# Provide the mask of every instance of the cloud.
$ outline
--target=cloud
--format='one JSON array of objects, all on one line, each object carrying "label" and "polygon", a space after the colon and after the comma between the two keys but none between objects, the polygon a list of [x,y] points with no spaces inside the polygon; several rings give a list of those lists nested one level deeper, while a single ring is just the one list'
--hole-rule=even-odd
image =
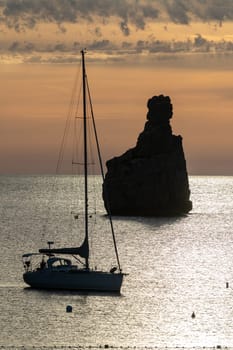
[{"label": "cloud", "polygon": [[170,0],[166,0],[164,1],[165,7],[170,18],[173,22],[183,24],[187,24],[190,22],[190,18],[188,14],[189,10],[189,6],[190,2],[188,1],[178,0],[168,1]]},{"label": "cloud", "polygon": [[109,50],[109,49],[111,50],[115,48],[116,49],[109,40],[104,39],[104,40],[95,41],[91,44],[89,45],[89,49],[94,50]]},{"label": "cloud", "polygon": [[20,50],[19,49],[20,43],[16,41],[15,41],[10,45],[9,50],[9,51],[13,51],[12,52]]},{"label": "cloud", "polygon": [[[197,29],[186,37],[180,35],[180,40],[174,38],[173,33],[168,34],[172,23],[187,25],[192,21],[213,21],[212,26],[222,25],[225,20],[233,20],[233,0],[0,0],[0,18],[1,30],[9,34],[3,36],[0,51],[1,55],[22,56],[22,61],[29,60],[41,62],[54,62],[62,61],[73,62],[78,51],[83,47],[98,53],[97,57],[102,58],[100,51],[111,60],[118,60],[135,55],[162,55],[190,53],[233,53],[233,37],[229,35],[220,36],[214,35],[208,36],[202,33],[198,22]],[[152,29],[157,27],[164,28],[168,35],[159,37]],[[7,27],[19,32],[25,31],[24,35],[11,33]],[[52,28],[48,35],[43,28]],[[56,25],[46,27],[43,23],[51,23]],[[161,40],[166,36],[167,40]]]},{"label": "cloud", "polygon": [[[149,63],[154,60],[158,60],[162,62],[169,62],[167,61],[179,62],[187,57],[186,61],[191,65],[193,60],[195,64],[203,64],[198,58],[202,54],[208,55],[210,61],[214,56],[218,57],[215,62],[219,62],[219,64],[225,64],[222,60],[224,57],[224,62],[230,62],[232,67],[233,42],[224,40],[218,41],[209,40],[201,34],[196,34],[194,38],[183,41],[179,40],[168,41],[155,39],[139,40],[135,42],[125,41],[115,44],[111,40],[103,39],[90,41],[86,47],[89,53],[89,60],[96,61],[108,60],[110,62],[139,62]],[[42,46],[28,41],[13,41],[12,44],[8,45],[7,50],[0,49],[0,54],[3,59],[5,55],[7,62],[7,56],[12,55],[22,62],[41,63],[72,63],[77,62],[79,56],[78,54],[82,46],[79,41],[73,41],[69,43],[63,41],[46,43]]]},{"label": "cloud", "polygon": [[194,40],[194,46],[197,47],[202,47],[204,45],[208,44],[208,41],[204,38],[200,35],[202,34],[197,34]]},{"label": "cloud", "polygon": [[18,32],[28,28],[31,29],[35,28],[38,23],[57,23],[61,32],[65,32],[66,30],[63,24],[68,23],[75,23],[83,21],[91,23],[95,21],[96,17],[101,17],[107,24],[109,19],[114,17],[118,20],[119,26],[125,36],[130,35],[130,25],[134,25],[137,29],[144,30],[147,23],[151,21],[162,20],[165,18],[175,23],[184,24],[189,24],[192,20],[211,21],[218,21],[233,20],[233,0],[162,0],[77,0],[0,0],[0,10],[2,14],[0,21],[10,28],[14,28]]},{"label": "cloud", "polygon": [[13,28],[17,31],[21,31],[27,28],[34,28],[38,22],[53,22],[57,23],[62,31],[65,30],[61,23],[75,23],[80,21],[93,22],[96,16],[101,17],[106,19],[115,16],[119,21],[119,26],[125,35],[129,35],[128,23],[132,23],[138,28],[144,29],[147,18],[152,19],[158,17],[159,12],[151,1],[123,0],[65,0],[12,0],[1,0],[0,5],[2,12],[2,20],[9,28]]},{"label": "cloud", "polygon": [[233,20],[233,0],[188,0],[164,0],[164,5],[167,12],[171,20],[176,23],[187,24],[192,20],[211,21],[216,21]]},{"label": "cloud", "polygon": [[124,35],[126,36],[130,35],[130,31],[128,26],[127,21],[123,21],[120,23],[120,27]]}]

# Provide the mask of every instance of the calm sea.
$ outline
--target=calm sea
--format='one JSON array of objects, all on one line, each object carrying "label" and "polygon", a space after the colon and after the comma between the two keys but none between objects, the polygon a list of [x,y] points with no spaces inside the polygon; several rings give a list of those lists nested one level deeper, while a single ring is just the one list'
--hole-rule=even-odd
[{"label": "calm sea", "polygon": [[[90,293],[36,291],[26,287],[22,279],[23,267],[21,260],[22,254],[38,250],[41,246],[45,248],[47,240],[55,240],[56,246],[67,245],[77,245],[82,242],[83,232],[80,226],[83,219],[79,210],[82,200],[77,194],[83,180],[68,176],[56,178],[52,176],[0,176],[0,245],[1,249],[0,270],[0,349],[33,349],[100,348],[129,349],[218,348],[233,347],[233,177],[190,177],[191,198],[193,202],[193,211],[185,217],[164,218],[116,217],[115,228],[120,257],[123,271],[129,274],[124,281],[121,295]],[[101,198],[96,201],[96,206],[90,204],[92,264],[109,268],[114,264],[111,238]],[[91,181],[90,200],[95,192],[93,183],[101,184],[100,177],[93,177]],[[73,313],[66,313],[66,305],[72,305]],[[76,221],[71,213],[78,213],[79,217]],[[100,194],[100,185],[96,194]],[[225,288],[228,281],[230,288]]]}]

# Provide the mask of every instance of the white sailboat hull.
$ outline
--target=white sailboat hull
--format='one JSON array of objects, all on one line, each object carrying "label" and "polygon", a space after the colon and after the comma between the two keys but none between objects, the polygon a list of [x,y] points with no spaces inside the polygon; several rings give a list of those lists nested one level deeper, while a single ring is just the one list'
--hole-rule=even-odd
[{"label": "white sailboat hull", "polygon": [[44,269],[45,270],[31,271],[25,272],[23,276],[25,283],[33,288],[46,289],[57,289],[76,290],[95,291],[116,292],[120,292],[121,287],[123,279],[123,274],[89,270],[82,270],[58,271],[54,270]]}]

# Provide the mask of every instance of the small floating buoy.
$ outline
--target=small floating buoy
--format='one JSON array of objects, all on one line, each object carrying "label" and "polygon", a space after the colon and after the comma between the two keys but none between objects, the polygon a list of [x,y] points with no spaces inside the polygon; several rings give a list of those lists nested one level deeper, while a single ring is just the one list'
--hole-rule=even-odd
[{"label": "small floating buoy", "polygon": [[191,316],[193,318],[197,317],[196,316],[194,311]]},{"label": "small floating buoy", "polygon": [[229,288],[229,284],[230,283],[226,282],[226,288]]},{"label": "small floating buoy", "polygon": [[71,305],[67,305],[66,310],[67,313],[71,313],[72,311],[72,306]]}]

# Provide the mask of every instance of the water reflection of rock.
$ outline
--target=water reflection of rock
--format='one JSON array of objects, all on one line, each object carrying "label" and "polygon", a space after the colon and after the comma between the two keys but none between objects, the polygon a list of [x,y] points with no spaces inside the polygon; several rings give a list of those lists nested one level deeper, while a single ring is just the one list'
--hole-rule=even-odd
[{"label": "water reflection of rock", "polygon": [[103,188],[103,196],[106,209],[108,208],[106,194],[107,192],[109,205],[112,215],[141,216],[162,216],[183,214],[189,212],[192,208],[192,202],[189,200],[190,194],[186,164],[182,143],[182,137],[173,135],[170,123],[173,114],[171,102],[169,96],[159,95],[149,99],[147,105],[148,109],[147,118],[143,132],[139,135],[136,146],[130,149],[120,156],[107,161],[107,173],[105,177]]}]

